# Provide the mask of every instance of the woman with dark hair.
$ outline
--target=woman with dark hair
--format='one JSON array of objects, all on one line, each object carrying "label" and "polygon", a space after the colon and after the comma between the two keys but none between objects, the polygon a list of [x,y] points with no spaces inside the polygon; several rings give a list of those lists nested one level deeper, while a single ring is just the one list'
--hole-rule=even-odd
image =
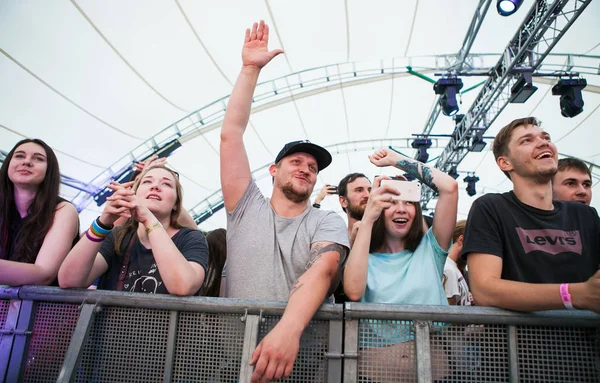
[{"label": "woman with dark hair", "polygon": [[59,197],[60,175],[58,160],[50,147],[40,139],[25,139],[18,142],[7,155],[0,169],[0,284],[15,286],[24,285],[47,285],[56,284],[57,273],[62,262],[77,239],[79,222],[77,211],[73,205]]},{"label": "woman with dark hair", "polygon": [[221,292],[222,280],[222,273],[227,257],[226,234],[226,230],[222,228],[211,231],[207,234],[206,239],[208,244],[209,254],[209,258],[208,267],[203,287],[202,287],[198,295],[214,297],[224,296]]},{"label": "woman with dark hair", "polygon": [[[370,162],[379,167],[394,166],[413,176],[439,193],[432,227],[424,233],[420,203],[404,201],[398,190],[389,184],[381,185],[382,177],[376,178],[353,246],[344,270],[343,289],[350,300],[374,303],[438,305],[448,305],[442,282],[443,271],[456,220],[458,197],[458,186],[454,179],[441,171],[387,149],[382,149],[369,156]],[[368,378],[374,381],[398,381],[414,375],[414,334],[410,325],[397,323],[392,324],[377,322],[370,327],[370,340],[362,343],[362,359],[382,365],[385,376],[374,374]],[[446,359],[445,353],[432,347],[434,359]],[[434,371],[434,380],[445,376],[446,371]]]},{"label": "woman with dark hair", "polygon": [[[59,282],[61,287],[87,287],[102,275],[98,289],[177,295],[181,296],[194,295],[200,288],[204,280],[208,259],[208,249],[204,235],[200,231],[182,227],[178,222],[179,213],[182,208],[182,192],[177,173],[163,166],[156,166],[145,170],[130,190],[131,183],[123,184],[112,183],[110,188],[116,192],[107,199],[106,205],[100,217],[94,221],[80,241],[69,253],[59,271]],[[113,229],[113,224],[120,217],[128,218],[123,226]]]}]

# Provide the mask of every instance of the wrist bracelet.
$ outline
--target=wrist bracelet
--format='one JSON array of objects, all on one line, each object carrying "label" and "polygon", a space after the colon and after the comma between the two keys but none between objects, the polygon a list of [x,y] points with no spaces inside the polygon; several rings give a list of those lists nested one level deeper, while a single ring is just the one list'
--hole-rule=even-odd
[{"label": "wrist bracelet", "polygon": [[569,289],[569,283],[565,283],[560,285],[560,293],[563,304],[565,308],[571,310],[575,309],[572,303],[571,294],[570,296]]},{"label": "wrist bracelet", "polygon": [[106,230],[110,231],[111,230],[114,228],[114,224],[109,225],[102,223],[99,216],[95,221],[100,228]]},{"label": "wrist bracelet", "polygon": [[98,243],[103,241],[105,239],[103,238],[94,237],[89,234],[89,230],[86,230],[85,234],[86,236],[90,241]]},{"label": "wrist bracelet", "polygon": [[161,228],[163,227],[161,223],[157,221],[158,222],[156,222],[150,226],[146,228],[146,233],[148,234],[155,229]]},{"label": "wrist bracelet", "polygon": [[312,207],[313,206],[315,208],[320,208],[321,206],[321,205],[317,203],[313,203]]}]

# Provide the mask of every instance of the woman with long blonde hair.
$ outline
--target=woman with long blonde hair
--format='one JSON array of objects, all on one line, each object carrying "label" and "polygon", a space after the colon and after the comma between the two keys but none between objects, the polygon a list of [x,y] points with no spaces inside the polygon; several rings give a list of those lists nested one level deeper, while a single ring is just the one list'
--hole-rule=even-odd
[{"label": "woman with long blonde hair", "polygon": [[[87,287],[100,277],[99,289],[128,291],[135,292],[172,294],[181,296],[194,295],[202,286],[208,261],[208,250],[205,237],[200,231],[182,227],[178,222],[179,213],[182,208],[182,192],[177,173],[164,166],[156,166],[145,170],[130,190],[131,183],[121,185],[114,182],[110,187],[116,192],[109,197],[101,216],[93,222],[81,240],[68,255],[59,271],[59,283],[61,287]],[[128,218],[125,224],[112,231],[113,224],[120,217]]]}]

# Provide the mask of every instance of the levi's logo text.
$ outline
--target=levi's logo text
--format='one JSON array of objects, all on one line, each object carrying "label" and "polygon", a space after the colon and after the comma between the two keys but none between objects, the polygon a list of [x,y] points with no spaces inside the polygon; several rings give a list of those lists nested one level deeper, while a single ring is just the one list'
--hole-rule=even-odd
[{"label": "levi's logo text", "polygon": [[568,252],[575,253],[581,255],[582,251],[582,243],[579,231],[568,231],[548,229],[534,230],[527,230],[517,227],[516,230],[522,245],[525,253],[529,253],[533,251],[542,251],[554,255],[559,253]]}]

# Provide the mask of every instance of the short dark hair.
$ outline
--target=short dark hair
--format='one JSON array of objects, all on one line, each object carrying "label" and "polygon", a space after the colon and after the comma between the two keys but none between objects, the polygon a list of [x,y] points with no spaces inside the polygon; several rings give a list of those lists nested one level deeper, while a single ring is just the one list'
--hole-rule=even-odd
[{"label": "short dark hair", "polygon": [[[414,252],[424,236],[423,220],[422,209],[419,202],[411,202],[415,207],[415,215],[410,229],[405,239],[405,249]],[[372,229],[370,246],[368,251],[372,253],[380,251],[385,241],[386,232],[385,229],[385,210],[382,211],[380,217],[375,222]]]},{"label": "short dark hair", "polygon": [[[369,180],[367,176],[362,173],[351,173],[347,175],[339,182],[338,187],[338,195],[343,197],[347,197],[347,185],[352,182],[361,177],[366,179]],[[345,213],[346,212],[346,208],[341,207]]]},{"label": "short dark hair", "polygon": [[564,171],[572,169],[576,170],[582,173],[587,174],[591,178],[591,172],[588,166],[582,161],[578,159],[574,158],[563,158],[558,161],[558,172]]},{"label": "short dark hair", "polygon": [[[520,126],[533,125],[537,126],[541,126],[541,121],[534,117],[527,117],[525,118],[515,119],[499,131],[494,139],[493,145],[492,149],[496,162],[500,156],[504,156],[508,155],[508,144],[511,138],[513,131]],[[510,179],[512,179],[507,171],[503,173]]]}]

